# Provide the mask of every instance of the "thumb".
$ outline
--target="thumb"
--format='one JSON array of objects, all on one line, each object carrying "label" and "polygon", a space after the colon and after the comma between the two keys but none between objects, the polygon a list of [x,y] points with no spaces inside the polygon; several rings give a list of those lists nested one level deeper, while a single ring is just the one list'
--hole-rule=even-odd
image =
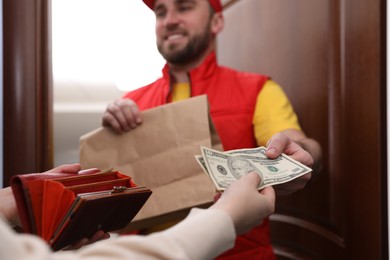
[{"label": "thumb", "polygon": [[256,187],[260,184],[261,180],[261,179],[258,173],[254,172],[251,172],[246,175],[242,177],[241,177],[239,181],[245,182],[249,184],[252,187]]}]

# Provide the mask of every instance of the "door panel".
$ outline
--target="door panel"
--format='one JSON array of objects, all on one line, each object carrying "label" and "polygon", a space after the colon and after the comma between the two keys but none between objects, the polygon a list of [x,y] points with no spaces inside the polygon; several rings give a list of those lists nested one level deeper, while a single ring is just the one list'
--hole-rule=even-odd
[{"label": "door panel", "polygon": [[387,244],[381,230],[386,226],[386,201],[384,184],[386,180],[385,123],[384,117],[385,101],[381,97],[385,91],[384,68],[380,53],[384,51],[383,42],[384,36],[383,7],[384,3],[378,0],[368,1],[361,0],[347,1],[321,1],[303,0],[295,1],[273,0],[243,0],[239,1],[225,1],[225,29],[219,37],[217,49],[220,63],[240,70],[250,71],[268,75],[281,85],[289,97],[300,119],[301,126],[308,135],[320,142],[323,150],[323,168],[304,189],[290,196],[278,197],[276,213],[271,216],[271,233],[275,250],[280,259],[342,259],[385,259]]},{"label": "door panel", "polygon": [[52,167],[52,87],[51,64],[50,17],[51,8],[49,0],[13,0],[11,1],[3,1],[3,73],[4,77],[3,82],[4,89],[3,93],[4,99],[3,104],[4,118],[4,136],[3,159],[4,185],[8,187],[10,178],[16,174],[46,171]]}]

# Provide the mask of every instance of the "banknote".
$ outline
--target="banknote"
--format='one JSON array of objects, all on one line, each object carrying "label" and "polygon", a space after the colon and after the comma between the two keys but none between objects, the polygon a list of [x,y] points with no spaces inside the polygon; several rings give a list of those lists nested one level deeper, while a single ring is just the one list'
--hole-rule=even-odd
[{"label": "banknote", "polygon": [[195,157],[197,161],[206,174],[209,175],[209,173],[207,169],[207,167],[205,163],[204,159],[202,155],[195,155]]},{"label": "banknote", "polygon": [[237,180],[242,176],[252,171],[258,173],[261,178],[261,182],[258,187],[259,190],[268,186],[285,183],[312,171],[310,168],[284,154],[275,159],[270,159],[265,155],[266,147],[259,147],[251,149],[241,149],[222,152],[201,146],[201,151],[202,155],[196,155],[195,158],[205,172],[212,180],[215,185],[217,190],[225,190],[232,182]]}]

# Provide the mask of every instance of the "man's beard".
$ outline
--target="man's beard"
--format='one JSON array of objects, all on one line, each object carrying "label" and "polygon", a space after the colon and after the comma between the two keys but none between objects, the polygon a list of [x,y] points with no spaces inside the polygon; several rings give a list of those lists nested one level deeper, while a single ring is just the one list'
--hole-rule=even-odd
[{"label": "man's beard", "polygon": [[196,35],[192,38],[190,40],[187,45],[183,48],[177,51],[173,50],[177,46],[168,46],[169,51],[164,51],[164,50],[161,44],[158,44],[158,50],[163,57],[164,57],[166,61],[172,64],[179,65],[183,65],[193,61],[197,59],[202,56],[205,51],[210,43],[211,39],[211,34],[209,28],[211,24],[208,23],[203,33]]}]

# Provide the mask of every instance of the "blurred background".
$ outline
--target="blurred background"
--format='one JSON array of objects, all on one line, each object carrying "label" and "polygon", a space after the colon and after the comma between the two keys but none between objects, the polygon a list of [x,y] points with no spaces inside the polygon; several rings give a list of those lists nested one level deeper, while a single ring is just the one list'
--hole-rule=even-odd
[{"label": "blurred background", "polygon": [[54,128],[54,165],[77,162],[79,161],[78,142],[80,136],[100,126],[102,115],[108,103],[122,96],[124,92],[150,83],[160,76],[162,67],[165,63],[156,48],[154,28],[155,20],[154,13],[144,5],[142,1],[114,0],[116,1],[98,0],[52,0],[52,36],[54,112],[53,120]]}]

